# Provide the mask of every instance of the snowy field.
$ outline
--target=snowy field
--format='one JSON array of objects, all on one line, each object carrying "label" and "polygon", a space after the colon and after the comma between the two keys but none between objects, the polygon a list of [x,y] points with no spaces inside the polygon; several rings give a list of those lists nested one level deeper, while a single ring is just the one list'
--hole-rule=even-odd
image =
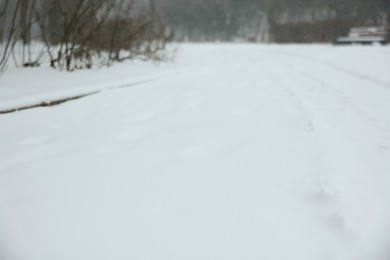
[{"label": "snowy field", "polygon": [[226,44],[180,45],[175,62],[157,65],[139,61],[115,66],[109,69],[64,73],[45,68],[31,69],[10,68],[0,80],[0,111],[56,99],[100,91],[93,95],[56,106],[36,108],[0,116],[0,260],[322,260],[390,260],[390,47],[355,47]]}]

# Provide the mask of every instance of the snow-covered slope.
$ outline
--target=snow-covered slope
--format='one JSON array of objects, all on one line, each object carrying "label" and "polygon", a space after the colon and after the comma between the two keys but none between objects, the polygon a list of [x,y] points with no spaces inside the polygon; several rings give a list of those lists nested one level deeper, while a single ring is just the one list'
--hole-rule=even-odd
[{"label": "snow-covered slope", "polygon": [[0,109],[99,90],[105,90],[95,95],[47,108],[38,108],[0,116],[0,260],[7,260],[165,260],[270,259],[281,260],[387,260],[390,256],[390,47],[367,47],[227,45],[188,45],[182,45],[174,63],[160,66],[139,63],[125,64],[108,69],[67,74],[43,69],[28,70],[12,69],[0,79]]}]

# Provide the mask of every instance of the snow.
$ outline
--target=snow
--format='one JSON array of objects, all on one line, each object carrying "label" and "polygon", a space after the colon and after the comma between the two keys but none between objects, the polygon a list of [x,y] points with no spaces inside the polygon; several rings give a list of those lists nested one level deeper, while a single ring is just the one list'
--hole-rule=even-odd
[{"label": "snow", "polygon": [[385,260],[389,259],[390,215],[390,47],[337,47],[321,45],[185,44],[181,46],[175,62],[159,65],[142,62],[125,63],[106,69],[65,73],[43,68],[33,69],[10,69],[0,80],[0,110],[98,91],[98,94],[50,107],[32,109],[0,115],[0,260],[171,259],[208,259]]}]

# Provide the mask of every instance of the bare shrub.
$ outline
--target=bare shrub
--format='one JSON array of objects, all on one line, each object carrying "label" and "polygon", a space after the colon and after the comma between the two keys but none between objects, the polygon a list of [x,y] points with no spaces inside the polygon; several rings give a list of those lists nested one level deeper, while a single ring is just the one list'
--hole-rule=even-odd
[{"label": "bare shrub", "polygon": [[90,68],[99,65],[111,65],[112,63],[135,58],[158,60],[164,59],[164,51],[167,43],[171,40],[172,36],[156,8],[153,0],[145,1],[125,0],[0,0],[0,71],[4,71],[11,55],[16,66],[31,67],[39,66],[47,57],[51,67],[63,70],[72,71],[78,69]]},{"label": "bare shrub", "polygon": [[148,6],[137,6],[133,0],[46,0],[41,4],[40,9],[36,11],[36,16],[41,17],[38,22],[43,33],[43,40],[50,57],[50,63],[52,67],[72,71],[76,69],[90,68],[97,64],[104,64],[109,65],[123,60],[141,56],[147,59],[159,59],[166,44],[170,39],[170,34],[151,1]]}]

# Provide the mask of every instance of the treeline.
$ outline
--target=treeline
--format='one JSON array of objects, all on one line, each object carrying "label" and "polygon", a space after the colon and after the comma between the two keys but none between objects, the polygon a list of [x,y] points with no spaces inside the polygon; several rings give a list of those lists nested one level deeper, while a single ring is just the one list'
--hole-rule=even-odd
[{"label": "treeline", "polygon": [[232,41],[238,38],[245,38],[253,35],[256,31],[264,15],[265,6],[264,1],[260,0],[193,0],[161,0],[159,3],[168,24],[172,27],[175,34],[175,39],[181,41]]},{"label": "treeline", "polygon": [[384,0],[162,0],[159,1],[168,23],[173,28],[176,40],[189,41],[240,41],[244,40],[266,42],[310,42],[331,41],[341,34],[345,34],[351,26],[384,25],[390,23],[390,0]]},{"label": "treeline", "polygon": [[270,13],[269,21],[272,37],[274,42],[325,42],[334,41],[339,36],[346,35],[351,27],[362,26],[376,26],[381,25],[388,26],[390,22],[390,0],[302,0],[298,1],[276,0],[272,0],[269,7]]},{"label": "treeline", "polygon": [[0,0],[0,70],[4,71],[8,60],[12,58],[17,65],[27,67],[38,66],[47,58],[51,67],[69,71],[97,66],[110,65],[115,62],[141,57],[145,59],[162,59],[167,42],[171,39],[171,33],[161,17],[153,1],[117,0]]}]

